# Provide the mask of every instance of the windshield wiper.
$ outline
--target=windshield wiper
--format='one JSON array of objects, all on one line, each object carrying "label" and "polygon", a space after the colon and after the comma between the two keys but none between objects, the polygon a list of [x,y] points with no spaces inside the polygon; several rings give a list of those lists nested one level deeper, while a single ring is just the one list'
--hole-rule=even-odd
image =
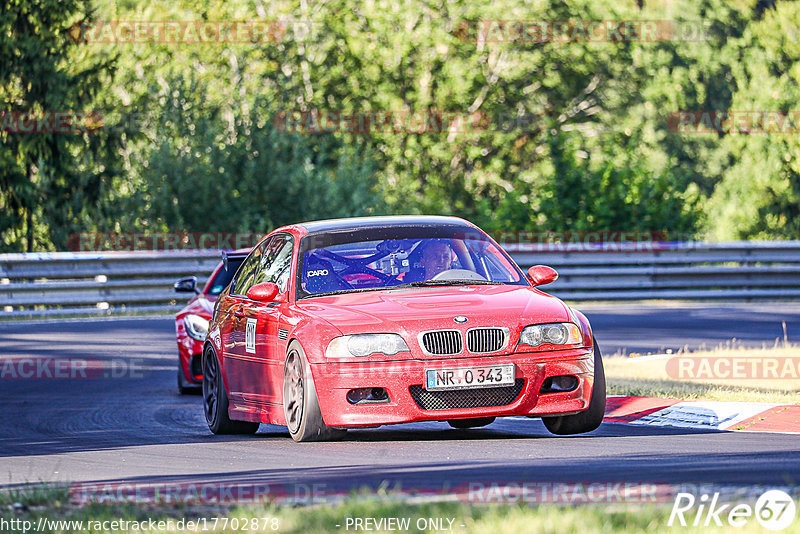
[{"label": "windshield wiper", "polygon": [[389,287],[386,289],[393,289],[413,287],[438,286],[469,285],[502,285],[502,283],[482,280],[427,280],[423,281],[411,282]]},{"label": "windshield wiper", "polygon": [[370,291],[392,289],[392,286],[380,286],[376,287],[358,288],[340,290],[318,293],[308,293],[301,298],[306,298],[322,296],[327,296],[343,294],[351,293],[366,292]]}]

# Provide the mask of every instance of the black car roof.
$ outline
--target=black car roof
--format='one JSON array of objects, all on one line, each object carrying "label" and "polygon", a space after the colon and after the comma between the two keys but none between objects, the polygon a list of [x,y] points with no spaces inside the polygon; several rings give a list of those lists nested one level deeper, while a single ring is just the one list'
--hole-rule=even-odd
[{"label": "black car roof", "polygon": [[387,216],[365,217],[335,219],[307,222],[298,224],[307,230],[309,234],[314,234],[361,229],[418,226],[459,226],[473,228],[468,222],[456,217],[415,215],[405,216]]}]

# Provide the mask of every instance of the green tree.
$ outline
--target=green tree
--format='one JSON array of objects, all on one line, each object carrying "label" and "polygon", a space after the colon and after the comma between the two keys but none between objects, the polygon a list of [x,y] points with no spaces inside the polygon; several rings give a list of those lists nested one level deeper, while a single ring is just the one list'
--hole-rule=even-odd
[{"label": "green tree", "polygon": [[[708,205],[709,221],[705,232],[715,239],[800,239],[800,148],[798,107],[800,93],[800,5],[794,2],[776,2],[759,13],[760,17],[752,22],[736,44],[740,48],[741,60],[735,64],[735,92],[730,108],[735,111],[761,111],[772,120],[762,128],[765,132],[747,135],[727,134],[721,136],[718,153],[721,160],[731,162],[723,170],[722,179],[711,195]],[[781,119],[781,111],[794,119],[788,122]]]},{"label": "green tree", "polygon": [[[105,182],[117,171],[114,152],[118,145],[113,134],[101,129],[91,133],[16,133],[9,128],[0,133],[0,205],[3,209],[0,213],[0,247],[4,250],[28,250],[65,246],[69,233],[81,227],[103,196]],[[7,0],[0,5],[0,109],[6,113],[29,113],[36,117],[49,117],[53,112],[83,113],[91,111],[99,92],[110,84],[114,59],[90,54],[69,36],[71,26],[91,17],[90,2],[82,0]]]},{"label": "green tree", "polygon": [[[800,186],[796,136],[689,135],[673,130],[670,119],[678,110],[793,110],[798,99],[798,4],[784,0],[659,0],[621,3],[610,0],[503,0],[408,0],[399,7],[392,0],[307,2],[242,0],[156,3],[135,0],[98,3],[98,18],[106,20],[286,20],[286,33],[274,42],[185,44],[152,42],[79,47],[67,46],[57,54],[43,53],[28,42],[60,42],[68,25],[85,15],[85,4],[14,0],[3,8],[3,56],[19,58],[0,68],[5,109],[43,109],[43,95],[68,95],[46,105],[66,109],[95,105],[109,116],[103,131],[83,137],[3,135],[0,224],[6,249],[61,247],[62,234],[76,230],[256,230],[309,218],[385,212],[451,213],[467,217],[493,230],[645,230],[700,233],[722,239],[797,235]],[[540,20],[672,20],[679,32],[667,41],[482,41],[469,21]],[[366,112],[380,110],[421,113],[456,112],[481,118],[478,130],[419,133],[382,131],[318,134],[277,131],[271,120],[281,111],[321,111]],[[104,71],[110,49],[118,53],[116,77],[101,87],[63,76]],[[41,79],[59,87],[25,96]]]},{"label": "green tree", "polygon": [[146,144],[132,156],[132,173],[125,178],[131,194],[120,199],[117,213],[124,214],[104,229],[120,231],[240,231],[265,233],[276,227],[306,220],[382,213],[384,209],[371,158],[329,136],[308,137],[281,131],[274,126],[272,105],[260,98],[235,97],[224,104],[208,104],[202,97],[207,90],[199,79],[176,76],[165,79],[160,90],[153,88],[154,99],[163,101],[157,112],[139,122],[145,139],[158,139]]}]

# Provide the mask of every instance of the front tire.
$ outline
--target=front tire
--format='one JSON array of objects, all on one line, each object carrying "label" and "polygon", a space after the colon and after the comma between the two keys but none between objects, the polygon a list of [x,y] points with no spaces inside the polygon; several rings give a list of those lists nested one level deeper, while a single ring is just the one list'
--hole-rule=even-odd
[{"label": "front tire", "polygon": [[290,435],[296,442],[315,441],[322,441],[340,439],[345,435],[346,430],[329,427],[325,424],[322,418],[316,391],[308,362],[301,346],[295,341],[290,344],[284,366],[283,397],[284,413]]},{"label": "front tire", "polygon": [[544,424],[551,433],[558,435],[570,435],[591,432],[599,427],[605,414],[606,402],[606,386],[601,353],[596,342],[593,338],[594,352],[594,382],[589,407],[582,412],[573,415],[542,418]]},{"label": "front tire", "polygon": [[231,420],[228,414],[229,404],[218,360],[214,351],[209,345],[204,352],[203,361],[203,378],[202,387],[205,417],[211,431],[215,434],[255,434],[260,423]]}]

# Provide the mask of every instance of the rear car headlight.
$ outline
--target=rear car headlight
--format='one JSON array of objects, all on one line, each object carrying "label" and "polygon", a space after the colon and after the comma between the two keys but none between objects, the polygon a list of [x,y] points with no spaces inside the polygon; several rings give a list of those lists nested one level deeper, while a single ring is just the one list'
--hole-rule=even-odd
[{"label": "rear car headlight", "polygon": [[582,344],[582,337],[580,329],[574,323],[554,323],[550,324],[533,325],[524,328],[520,336],[520,343],[534,347],[544,344],[561,345],[561,346]]},{"label": "rear car headlight", "polygon": [[359,357],[366,356],[377,353],[388,355],[392,355],[402,352],[408,352],[409,349],[402,337],[396,334],[360,334],[356,335],[348,335],[339,337],[332,340],[326,351],[326,358]]},{"label": "rear car headlight", "polygon": [[184,323],[187,334],[192,338],[199,341],[205,341],[208,333],[209,321],[203,317],[193,314],[187,314],[184,318]]}]

